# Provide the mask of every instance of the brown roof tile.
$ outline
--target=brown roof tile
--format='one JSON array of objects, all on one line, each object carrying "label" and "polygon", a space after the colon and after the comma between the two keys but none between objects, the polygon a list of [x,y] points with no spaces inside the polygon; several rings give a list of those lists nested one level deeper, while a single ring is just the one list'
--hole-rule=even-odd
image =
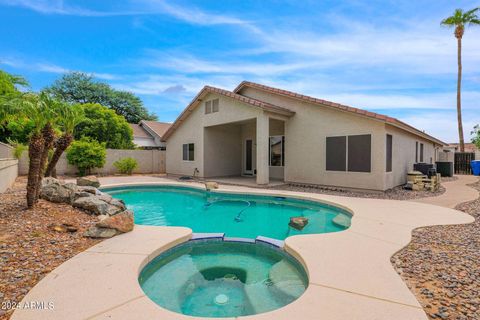
[{"label": "brown roof tile", "polygon": [[153,121],[148,121],[142,120],[140,124],[143,125],[145,125],[158,135],[161,139],[166,132],[172,125],[172,123],[161,122]]},{"label": "brown roof tile", "polygon": [[285,96],[325,106],[328,106],[360,115],[384,121],[388,123],[423,137],[438,144],[446,145],[446,143],[429,135],[424,132],[413,127],[397,119],[388,116],[351,107],[329,101],[316,98],[281,89],[271,87],[253,82],[243,81],[232,91],[237,93],[244,87],[250,87]]},{"label": "brown roof tile", "polygon": [[185,118],[194,110],[197,105],[201,96],[207,93],[216,93],[224,96],[229,97],[253,106],[258,107],[271,112],[281,114],[287,116],[291,116],[295,114],[295,112],[283,107],[281,107],[268,103],[254,99],[249,97],[243,96],[233,92],[215,87],[209,86],[205,86],[193,99],[190,103],[179,116],[163,135],[162,140],[167,139],[176,129]]},{"label": "brown roof tile", "polygon": [[133,131],[133,135],[134,137],[143,138],[151,138],[153,137],[140,126],[141,125],[135,124],[129,124]]}]

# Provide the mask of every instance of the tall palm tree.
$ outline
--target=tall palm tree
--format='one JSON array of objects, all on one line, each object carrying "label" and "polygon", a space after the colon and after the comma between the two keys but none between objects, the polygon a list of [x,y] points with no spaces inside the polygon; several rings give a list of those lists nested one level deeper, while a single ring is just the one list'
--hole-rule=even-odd
[{"label": "tall palm tree", "polygon": [[46,177],[54,175],[54,170],[57,163],[63,153],[69,146],[73,140],[73,132],[78,123],[84,119],[84,113],[82,107],[79,105],[75,105],[71,106],[63,103],[59,109],[59,121],[63,132],[62,136],[55,141],[55,150],[52,157],[49,162],[45,174]]},{"label": "tall palm tree", "polygon": [[461,9],[456,9],[453,15],[441,21],[441,25],[455,28],[454,34],[457,39],[458,65],[457,93],[457,116],[459,137],[460,149],[461,152],[464,152],[464,140],[462,119],[461,108],[461,92],[462,70],[462,39],[466,26],[476,25],[480,25],[480,19],[477,15],[477,12],[480,8],[476,8],[465,12]]}]

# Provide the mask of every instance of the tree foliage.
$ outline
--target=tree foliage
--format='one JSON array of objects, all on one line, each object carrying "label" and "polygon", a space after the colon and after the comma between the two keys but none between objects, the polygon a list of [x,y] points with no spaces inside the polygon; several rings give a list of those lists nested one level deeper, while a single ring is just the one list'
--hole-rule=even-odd
[{"label": "tree foliage", "polygon": [[476,145],[479,150],[480,148],[480,125],[476,125],[475,124],[474,129],[472,132],[473,138],[472,137],[472,142]]},{"label": "tree foliage", "polygon": [[137,123],[143,120],[157,120],[157,116],[149,112],[143,105],[141,99],[129,92],[116,90],[106,83],[98,82],[90,75],[80,72],[72,72],[66,74],[45,90],[57,98],[73,104],[78,103],[84,104],[87,103],[100,104],[113,110],[118,114],[124,116],[129,123]]},{"label": "tree foliage", "polygon": [[475,8],[471,10],[465,11],[461,9],[456,9],[453,15],[441,21],[441,25],[449,27],[455,27],[455,33],[454,33],[457,38],[462,38],[464,31],[465,26],[480,25],[480,18],[477,14],[480,8]]},{"label": "tree foliage", "polygon": [[69,164],[74,165],[78,168],[80,176],[83,176],[88,173],[94,168],[100,168],[104,166],[106,158],[106,151],[104,143],[100,143],[90,138],[85,137],[81,139],[74,141],[67,150],[67,159]]},{"label": "tree foliage", "polygon": [[134,149],[133,138],[133,131],[123,116],[118,115],[112,110],[99,104],[92,104],[88,103],[83,105],[82,106],[85,117],[79,122],[75,128],[74,133],[75,140],[84,137],[88,137],[104,143],[107,148],[116,149]]},{"label": "tree foliage", "polygon": [[20,143],[28,143],[28,137],[33,127],[32,122],[26,117],[19,117],[17,113],[11,111],[16,100],[20,97],[22,93],[19,89],[24,88],[28,88],[29,84],[23,77],[10,74],[4,71],[0,70],[0,142],[8,142],[6,138],[9,138]]}]

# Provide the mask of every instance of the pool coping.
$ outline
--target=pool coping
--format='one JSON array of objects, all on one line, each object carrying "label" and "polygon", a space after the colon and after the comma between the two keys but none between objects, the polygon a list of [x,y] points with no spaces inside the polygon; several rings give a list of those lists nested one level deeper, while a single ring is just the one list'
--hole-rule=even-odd
[{"label": "pool coping", "polygon": [[[305,293],[291,304],[269,312],[240,318],[251,319],[290,319],[294,318],[309,319],[378,319],[401,320],[428,319],[421,306],[390,263],[390,257],[410,242],[412,229],[424,226],[469,223],[474,221],[473,217],[459,211],[427,204],[404,201],[352,198],[328,195],[223,185],[214,192],[276,196],[286,196],[291,198],[321,202],[342,208],[353,214],[350,228],[340,232],[291,236],[285,239],[283,248],[303,264],[309,277],[309,285]],[[160,253],[197,236],[187,227],[157,227],[136,225],[134,231],[106,240],[68,260],[50,273],[27,294],[21,302],[41,301],[54,303],[55,309],[19,309],[14,312],[12,320],[41,319],[190,319],[194,318],[169,311],[158,306],[143,293],[137,279],[143,267]],[[160,185],[185,186],[204,189],[203,183],[175,182],[167,180],[154,182],[112,183],[101,187]]]}]

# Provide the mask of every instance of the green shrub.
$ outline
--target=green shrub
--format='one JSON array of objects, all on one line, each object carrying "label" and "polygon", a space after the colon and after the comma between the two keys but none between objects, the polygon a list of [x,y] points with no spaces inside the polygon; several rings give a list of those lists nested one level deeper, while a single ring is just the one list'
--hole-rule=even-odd
[{"label": "green shrub", "polygon": [[7,142],[14,148],[13,153],[14,158],[19,159],[20,159],[24,151],[28,150],[28,146],[22,143],[16,142],[18,141],[12,140],[7,138]]},{"label": "green shrub", "polygon": [[74,141],[71,145],[67,150],[67,159],[69,164],[74,165],[78,168],[80,176],[83,176],[91,171],[92,168],[100,168],[104,166],[106,157],[106,151],[105,144],[89,138],[84,137],[82,139]]},{"label": "green shrub", "polygon": [[125,174],[131,175],[134,169],[137,168],[138,164],[135,158],[128,157],[127,158],[123,158],[114,162],[113,165],[118,169],[120,173]]}]

